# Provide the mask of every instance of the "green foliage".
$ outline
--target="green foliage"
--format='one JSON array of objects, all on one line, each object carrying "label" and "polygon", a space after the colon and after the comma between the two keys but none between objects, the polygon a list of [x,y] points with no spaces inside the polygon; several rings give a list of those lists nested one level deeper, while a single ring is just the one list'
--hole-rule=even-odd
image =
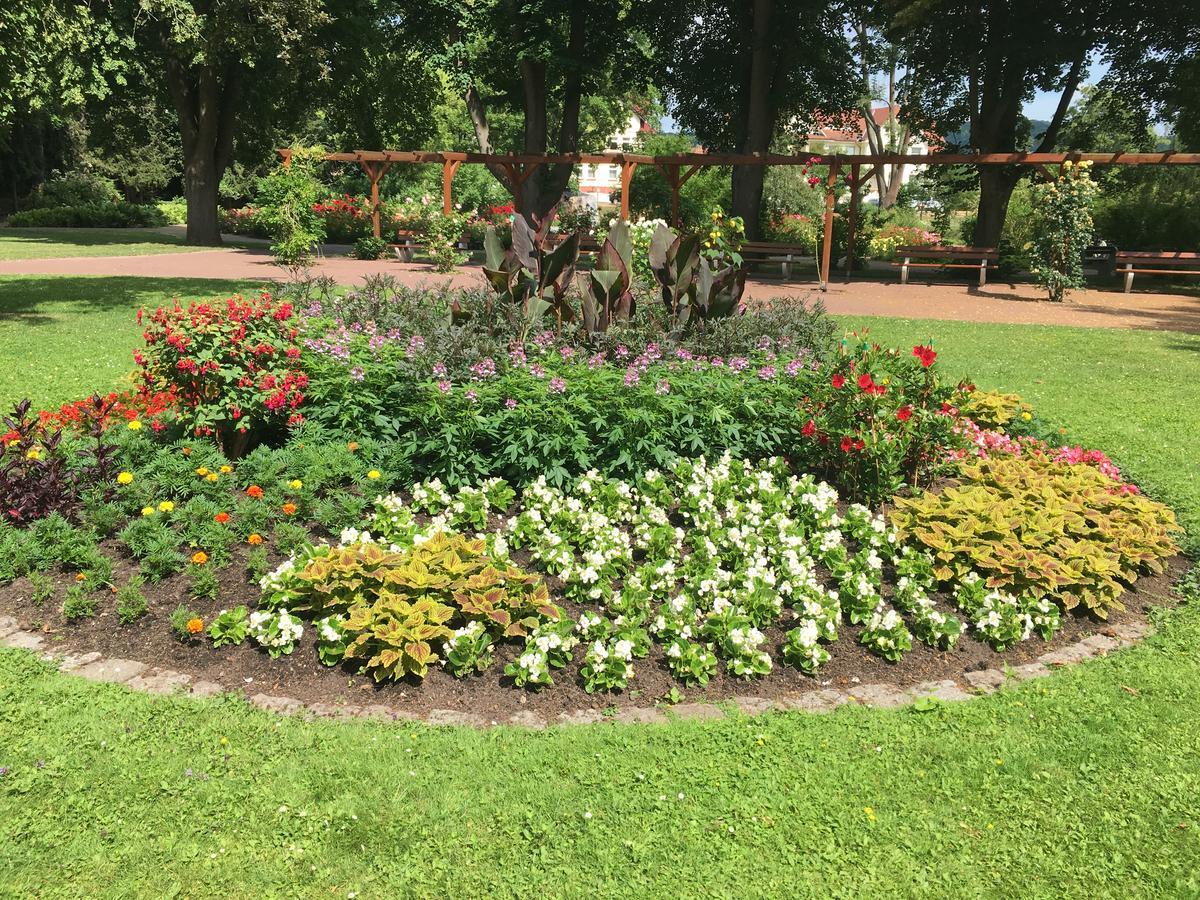
[{"label": "green foliage", "polygon": [[1027,422],[1033,418],[1033,407],[1017,394],[998,391],[975,390],[969,393],[960,407],[961,413],[981,427],[1008,431],[1014,423]]},{"label": "green foliage", "polygon": [[123,200],[112,179],[85,171],[73,171],[55,175],[42,184],[33,196],[33,207],[38,208],[71,207],[110,204],[114,204]]},{"label": "green foliage", "polygon": [[230,645],[240,645],[247,637],[249,633],[247,606],[241,605],[231,610],[222,610],[213,620],[207,629],[207,633],[213,644],[214,648]]},{"label": "green foliage", "polygon": [[1082,252],[1092,241],[1094,230],[1091,209],[1095,199],[1096,187],[1089,174],[1091,162],[1085,161],[1074,167],[1068,160],[1055,181],[1034,186],[1034,199],[1038,216],[1032,251],[1034,264],[1033,273],[1048,293],[1050,301],[1062,302],[1069,290],[1083,288]]},{"label": "green foliage", "polygon": [[388,245],[384,239],[369,236],[359,238],[355,240],[351,254],[354,258],[362,260],[378,260],[387,253]]},{"label": "green foliage", "polygon": [[10,227],[29,228],[144,228],[168,224],[166,219],[155,206],[122,202],[111,203],[94,203],[33,209],[12,214],[8,220]]},{"label": "green foliage", "polygon": [[39,572],[30,572],[28,578],[31,590],[30,602],[35,606],[41,606],[56,596],[56,585],[53,579]]},{"label": "green foliage", "polygon": [[246,575],[251,582],[256,584],[270,569],[270,565],[265,548],[260,546],[251,549],[246,555]]},{"label": "green foliage", "polygon": [[458,266],[467,261],[469,257],[458,249],[457,245],[463,234],[469,217],[463,213],[435,214],[430,217],[424,234],[427,250],[432,258],[434,271],[441,273],[452,273]]},{"label": "green foliage", "polygon": [[1092,467],[1055,463],[1033,453],[1022,457],[991,457],[963,466],[963,484],[911,498],[897,497],[891,519],[901,533],[929,549],[936,561],[935,574],[940,581],[961,580],[974,570],[985,577],[987,587],[1038,598],[1048,597],[1070,610],[1080,604],[1102,618],[1110,608],[1122,608],[1118,598],[1144,572],[1162,572],[1164,559],[1178,551],[1173,538],[1178,529],[1172,510],[1139,494],[1130,492]]},{"label": "green foliage", "polygon": [[191,598],[197,601],[212,601],[216,599],[220,590],[220,584],[213,566],[208,564],[190,566],[188,573],[188,591]]},{"label": "green foliage", "polygon": [[74,622],[81,619],[94,617],[97,610],[97,600],[83,583],[77,583],[70,586],[66,592],[62,608],[62,614],[64,619],[69,622]]},{"label": "green foliage", "polygon": [[317,250],[326,237],[325,219],[313,208],[327,191],[317,174],[324,152],[323,148],[295,147],[289,165],[282,164],[270,175],[259,182],[257,197],[258,211],[256,219],[266,228],[272,239],[272,252],[279,264],[293,268],[301,268],[311,263]]},{"label": "green foliage", "polygon": [[497,638],[524,636],[542,620],[559,618],[542,580],[510,565],[494,562],[486,552],[484,542],[440,533],[424,543],[399,552],[388,551],[373,543],[312,550],[291,571],[273,576],[263,595],[266,603],[314,616],[345,615],[341,626],[347,635],[346,657],[378,681],[401,678],[411,673],[422,677],[442,644],[454,635],[450,621],[480,621]]},{"label": "green foliage", "polygon": [[148,603],[143,592],[144,580],[139,576],[135,575],[117,590],[116,599],[116,613],[121,624],[130,625],[148,612]]},{"label": "green foliage", "polygon": [[181,603],[169,616],[169,624],[177,639],[184,643],[190,643],[196,640],[203,631],[203,621],[199,614]]}]

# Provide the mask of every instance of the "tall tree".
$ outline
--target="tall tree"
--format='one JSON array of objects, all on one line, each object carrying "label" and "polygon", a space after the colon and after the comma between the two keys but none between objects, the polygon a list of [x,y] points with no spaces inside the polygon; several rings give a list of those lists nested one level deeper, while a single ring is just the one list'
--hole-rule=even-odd
[{"label": "tall tree", "polygon": [[[984,0],[970,5],[958,0],[884,0],[891,17],[889,36],[905,45],[916,64],[902,78],[900,97],[906,122],[946,135],[967,124],[969,150],[980,153],[1001,153],[1024,149],[1026,123],[1021,110],[1037,91],[1059,91],[1058,105],[1036,151],[1052,149],[1091,56],[1113,32],[1103,21],[1110,5],[1106,0],[1082,0],[1073,4],[1046,3],[1041,0]],[[979,245],[995,246],[999,239],[1011,194],[1021,174],[1017,167],[980,166],[980,194],[975,239]]]},{"label": "tall tree", "polygon": [[[658,76],[675,118],[710,150],[743,153],[767,153],[780,130],[804,129],[818,120],[842,116],[857,105],[858,94],[847,31],[846,9],[840,4],[819,0],[702,0],[697,4],[677,4],[659,11],[655,36]],[[731,211],[745,220],[748,237],[759,237],[765,167],[733,166]]]},{"label": "tall tree", "polygon": [[[852,13],[856,40],[855,49],[861,80],[861,93],[859,111],[863,118],[868,148],[872,154],[903,153],[909,151],[912,141],[912,129],[909,123],[900,119],[898,101],[898,82],[901,65],[913,63],[905,58],[901,47],[887,39],[878,29],[873,7],[865,7]],[[904,181],[905,165],[879,165],[874,167],[874,178],[880,208],[886,209],[894,206]],[[877,102],[882,102],[885,111],[882,123],[876,119]]]},{"label": "tall tree", "polygon": [[187,242],[214,246],[221,242],[217,212],[218,188],[223,174],[232,161],[238,133],[248,126],[267,128],[281,113],[306,97],[305,82],[315,76],[320,60],[317,38],[328,17],[322,0],[112,0],[113,29],[136,39],[136,61],[167,87],[178,123],[183,165],[183,189],[187,204]]},{"label": "tall tree", "polygon": [[[421,37],[432,58],[455,83],[469,112],[479,152],[568,153],[603,149],[609,136],[628,119],[631,100],[647,93],[646,47],[632,13],[634,0],[475,0],[427,0],[408,11],[412,33]],[[501,166],[489,166],[494,175],[511,190],[518,190],[522,214],[540,217],[558,202],[572,175],[572,164],[543,165],[518,185],[513,183],[512,172]],[[520,111],[519,132],[494,129],[495,112]]]}]

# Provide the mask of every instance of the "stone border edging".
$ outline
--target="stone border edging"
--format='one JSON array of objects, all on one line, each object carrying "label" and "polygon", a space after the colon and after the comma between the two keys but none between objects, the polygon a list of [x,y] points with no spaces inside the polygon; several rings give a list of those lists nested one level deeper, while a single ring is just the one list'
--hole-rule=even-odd
[{"label": "stone border edging", "polygon": [[[284,696],[257,693],[246,698],[250,704],[274,713],[329,718],[366,717],[438,725],[482,727],[513,725],[538,730],[553,725],[582,725],[607,721],[626,724],[664,724],[675,718],[696,720],[722,718],[730,714],[757,715],[773,710],[824,713],[849,703],[880,708],[897,708],[925,699],[956,703],[993,692],[1010,679],[1018,682],[1046,676],[1055,668],[1073,664],[1137,642],[1150,630],[1147,622],[1137,620],[1107,627],[1106,633],[1093,635],[1041,655],[1033,662],[1006,669],[987,669],[963,673],[961,682],[950,679],[923,682],[905,690],[890,684],[857,684],[844,688],[826,688],[775,698],[740,696],[719,702],[690,702],[662,707],[623,707],[610,717],[593,708],[558,714],[553,720],[531,710],[518,711],[502,722],[461,710],[433,709],[422,717],[380,704],[366,705],[310,703]],[[129,659],[106,657],[95,651],[84,653],[45,651],[43,635],[21,630],[13,617],[0,616],[0,646],[39,652],[42,659],[57,664],[59,671],[92,681],[122,684],[131,689],[157,695],[184,694],[195,697],[207,697],[233,690],[219,683]]]}]

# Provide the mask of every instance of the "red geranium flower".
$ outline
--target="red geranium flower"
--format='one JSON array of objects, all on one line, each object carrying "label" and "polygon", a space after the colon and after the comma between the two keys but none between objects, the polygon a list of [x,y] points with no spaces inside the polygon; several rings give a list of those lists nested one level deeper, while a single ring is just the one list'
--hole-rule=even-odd
[{"label": "red geranium flower", "polygon": [[854,445],[852,440],[849,436],[841,438],[840,449],[844,452],[850,452]]},{"label": "red geranium flower", "polygon": [[911,405],[906,405],[897,410],[896,417],[901,422],[907,421],[912,417],[913,410]]},{"label": "red geranium flower", "polygon": [[839,389],[844,386],[846,379],[839,373],[833,375],[831,380],[832,388]]},{"label": "red geranium flower", "polygon": [[937,356],[936,352],[930,346],[918,345],[913,347],[913,356],[919,359],[922,366],[928,368],[933,364]]},{"label": "red geranium flower", "polygon": [[812,436],[816,431],[815,422],[811,419],[802,427],[802,435],[807,436],[805,437]]}]

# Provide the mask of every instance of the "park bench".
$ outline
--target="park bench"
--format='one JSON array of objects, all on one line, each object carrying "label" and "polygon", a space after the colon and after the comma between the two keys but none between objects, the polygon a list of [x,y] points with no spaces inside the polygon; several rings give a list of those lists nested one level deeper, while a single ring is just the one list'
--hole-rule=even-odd
[{"label": "park bench", "polygon": [[1125,275],[1124,288],[1125,293],[1131,292],[1135,274],[1162,275],[1200,275],[1200,253],[1190,252],[1169,252],[1130,251],[1116,253],[1116,265]]},{"label": "park bench", "polygon": [[[907,284],[909,269],[914,267],[947,269],[956,268],[977,269],[979,273],[979,287],[985,286],[989,264],[998,261],[999,254],[997,249],[959,246],[902,246],[897,248],[896,254],[900,261],[894,261],[890,264],[901,269],[901,284]],[[915,263],[913,259],[924,260]]]},{"label": "park bench", "polygon": [[812,254],[809,248],[803,245],[760,241],[748,241],[742,244],[739,252],[747,263],[771,263],[778,262],[781,266],[781,274],[783,279],[789,279],[791,275],[791,265],[803,258],[811,258]]},{"label": "park bench", "polygon": [[412,262],[420,235],[416,232],[410,231],[397,231],[396,240],[391,245],[395,253],[396,258],[402,262]]}]

